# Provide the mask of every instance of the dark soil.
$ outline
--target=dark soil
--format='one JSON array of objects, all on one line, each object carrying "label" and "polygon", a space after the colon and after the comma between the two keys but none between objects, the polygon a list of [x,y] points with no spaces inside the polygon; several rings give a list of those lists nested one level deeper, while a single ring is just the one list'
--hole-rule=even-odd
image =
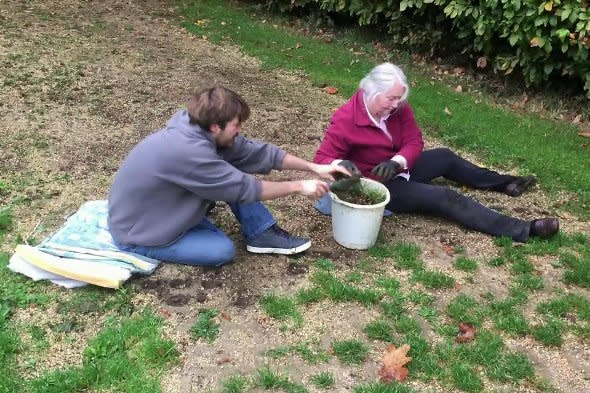
[{"label": "dark soil", "polygon": [[378,204],[384,201],[385,197],[381,194],[373,192],[368,192],[360,187],[352,187],[347,190],[333,191],[333,193],[337,195],[340,200],[359,205],[373,205]]}]

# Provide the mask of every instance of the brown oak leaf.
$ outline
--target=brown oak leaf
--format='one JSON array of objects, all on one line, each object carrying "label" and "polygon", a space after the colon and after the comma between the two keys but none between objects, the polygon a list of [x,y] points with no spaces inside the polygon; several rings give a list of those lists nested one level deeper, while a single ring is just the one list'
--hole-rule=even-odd
[{"label": "brown oak leaf", "polygon": [[394,380],[400,382],[406,379],[408,374],[408,369],[404,366],[412,360],[412,358],[406,356],[411,347],[407,343],[398,348],[391,344],[386,349],[383,356],[383,365],[379,371],[380,380],[383,382],[391,382]]},{"label": "brown oak leaf", "polygon": [[338,89],[336,87],[330,86],[325,86],[323,90],[328,94],[332,94],[330,95],[336,94],[338,93]]},{"label": "brown oak leaf", "polygon": [[453,246],[448,244],[442,244],[442,248],[445,253],[450,256],[452,256],[455,254],[455,250]]},{"label": "brown oak leaf", "polygon": [[226,354],[222,354],[222,356],[216,360],[217,365],[220,365],[228,363],[232,361],[231,357],[230,356]]},{"label": "brown oak leaf", "polygon": [[476,331],[475,327],[470,323],[461,322],[460,324],[459,322],[459,333],[458,333],[456,338],[456,342],[461,343],[469,342],[475,339],[475,335]]}]

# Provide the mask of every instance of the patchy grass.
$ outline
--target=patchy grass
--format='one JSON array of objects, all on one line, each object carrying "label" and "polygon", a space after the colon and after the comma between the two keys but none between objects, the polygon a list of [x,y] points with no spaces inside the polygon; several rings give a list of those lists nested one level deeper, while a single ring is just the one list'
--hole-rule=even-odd
[{"label": "patchy grass", "polygon": [[445,288],[452,288],[455,284],[455,279],[444,273],[439,271],[434,271],[420,270],[415,272],[414,271],[412,278],[414,281],[422,283],[425,287],[430,288],[436,289]]},{"label": "patchy grass", "polygon": [[281,389],[288,393],[305,393],[307,391],[302,385],[292,382],[288,376],[273,370],[268,365],[267,367],[260,369],[257,374],[255,384],[260,387],[266,390],[274,390]]},{"label": "patchy grass", "polygon": [[477,261],[463,256],[460,256],[455,262],[455,267],[460,270],[468,272],[472,272],[476,270],[478,268],[478,264]]},{"label": "patchy grass", "polygon": [[295,326],[300,326],[303,322],[301,314],[296,307],[296,303],[293,299],[284,297],[277,296],[273,294],[265,295],[261,300],[261,304],[267,315],[280,321],[292,321]]},{"label": "patchy grass", "polygon": [[362,364],[366,360],[369,350],[368,346],[364,343],[356,340],[343,340],[341,341],[334,341],[331,346],[334,354],[343,364]]},{"label": "patchy grass", "polygon": [[198,316],[196,322],[192,325],[190,329],[191,335],[193,339],[203,339],[211,343],[218,337],[219,331],[219,324],[215,320],[219,313],[219,311],[215,309],[208,309],[204,308],[199,310]]},{"label": "patchy grass", "polygon": [[287,346],[283,346],[271,349],[265,352],[267,356],[275,359],[294,355],[298,355],[309,364],[313,364],[324,363],[328,361],[329,357],[327,353],[317,341],[311,341],[309,342],[303,342]]},{"label": "patchy grass", "polygon": [[10,207],[2,207],[4,208],[0,208],[0,240],[4,237],[5,233],[6,233],[11,229],[12,225],[12,213]]},{"label": "patchy grass", "polygon": [[[13,367],[8,368],[9,372],[5,376],[0,384],[3,389],[11,388],[10,392],[52,392],[98,390],[105,389],[130,392],[159,392],[159,378],[169,367],[177,362],[178,356],[175,343],[161,337],[162,321],[147,310],[132,318],[113,319],[91,340],[84,351],[82,365],[51,371],[46,371],[36,378],[24,379],[15,372]],[[10,366],[3,361],[5,366]]]},{"label": "patchy grass", "polygon": [[313,384],[321,388],[326,389],[330,388],[335,385],[335,379],[332,373],[325,371],[327,372],[322,372],[312,376],[311,381]]},{"label": "patchy grass", "polygon": [[221,392],[224,393],[240,393],[245,392],[249,385],[250,385],[250,381],[246,378],[242,376],[231,376],[227,381],[223,383],[223,386]]}]

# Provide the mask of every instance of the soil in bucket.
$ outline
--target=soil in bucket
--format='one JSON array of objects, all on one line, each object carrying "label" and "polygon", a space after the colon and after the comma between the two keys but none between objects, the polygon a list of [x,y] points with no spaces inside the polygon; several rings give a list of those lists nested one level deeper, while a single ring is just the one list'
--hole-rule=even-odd
[{"label": "soil in bucket", "polygon": [[348,202],[353,204],[360,205],[371,205],[378,204],[384,201],[387,197],[383,193],[378,190],[364,188],[361,183],[358,183],[346,189],[336,191],[332,191],[340,200]]}]

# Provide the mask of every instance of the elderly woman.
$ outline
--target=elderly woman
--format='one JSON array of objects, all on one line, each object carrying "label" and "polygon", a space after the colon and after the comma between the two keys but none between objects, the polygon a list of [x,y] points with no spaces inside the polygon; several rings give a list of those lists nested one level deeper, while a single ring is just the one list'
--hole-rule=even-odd
[{"label": "elderly woman", "polygon": [[[520,195],[536,183],[534,176],[522,177],[501,174],[472,164],[445,147],[423,151],[424,142],[411,107],[407,102],[409,86],[402,70],[396,65],[385,63],[375,67],[361,80],[359,90],[342,106],[334,114],[314,159],[315,163],[342,165],[351,172],[378,180],[387,186],[391,193],[391,200],[387,209],[395,213],[415,213],[439,216],[457,223],[465,227],[495,236],[506,236],[523,243],[533,236],[548,238],[559,231],[559,222],[557,218],[544,218],[527,221],[501,214],[447,187],[431,184],[432,180],[441,176],[454,182],[474,188],[502,192],[514,197]],[[330,214],[328,201],[325,196],[316,206],[323,214]]]}]

